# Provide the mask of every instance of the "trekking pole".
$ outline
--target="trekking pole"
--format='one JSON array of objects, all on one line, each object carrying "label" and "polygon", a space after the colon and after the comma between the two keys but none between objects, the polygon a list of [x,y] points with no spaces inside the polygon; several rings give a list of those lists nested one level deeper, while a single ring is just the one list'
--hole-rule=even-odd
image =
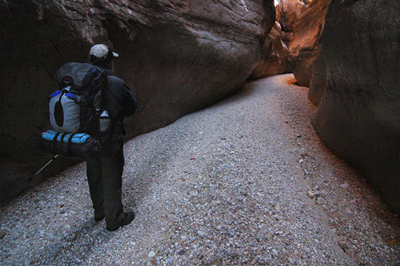
[{"label": "trekking pole", "polygon": [[51,159],[40,169],[28,180],[30,181],[32,180],[41,172],[52,162],[60,155],[58,154],[56,155]]}]

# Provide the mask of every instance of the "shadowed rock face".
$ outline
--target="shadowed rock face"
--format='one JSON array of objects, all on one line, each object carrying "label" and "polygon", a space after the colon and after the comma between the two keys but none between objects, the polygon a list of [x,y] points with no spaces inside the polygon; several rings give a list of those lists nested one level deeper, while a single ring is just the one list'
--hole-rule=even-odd
[{"label": "shadowed rock face", "polygon": [[360,169],[369,180],[377,189],[395,212],[400,214],[400,94],[399,86],[400,82],[400,48],[399,44],[400,36],[400,1],[371,0],[357,1],[344,0],[346,1],[332,1],[327,14],[322,39],[323,52],[325,58],[327,74],[327,84],[325,94],[313,119],[313,126],[324,143],[337,154],[346,159],[353,165]]},{"label": "shadowed rock face", "polygon": [[287,46],[283,43],[282,38],[282,33],[281,28],[279,22],[275,21],[275,25],[270,32],[261,50],[261,58],[253,72],[249,78],[252,79],[257,79],[271,76],[288,72],[288,66],[287,61],[289,52]]},{"label": "shadowed rock face", "polygon": [[322,98],[325,91],[327,77],[326,76],[326,72],[325,59],[323,51],[324,50],[320,47],[318,50],[317,54],[313,62],[312,69],[312,75],[309,87],[309,91],[308,98],[314,105],[318,106],[320,103]]},{"label": "shadowed rock face", "polygon": [[125,80],[132,90],[139,103],[137,114],[127,121],[127,138],[162,127],[189,113],[209,105],[235,92],[243,84],[258,62],[262,45],[275,20],[275,11],[272,0],[224,0],[220,1],[206,0],[198,1],[188,0],[84,1],[54,1],[34,0],[30,1],[15,0],[0,2],[0,17],[2,24],[0,31],[0,68],[0,120],[1,126],[0,143],[1,157],[0,166],[0,202],[7,200],[23,189],[36,184],[47,175],[56,173],[74,161],[59,159],[31,184],[26,180],[50,158],[39,151],[37,143],[40,133],[49,129],[47,96],[57,88],[53,78],[59,67],[70,61],[87,62],[89,47],[95,43],[105,43],[113,47],[120,55],[115,67],[115,74]]}]

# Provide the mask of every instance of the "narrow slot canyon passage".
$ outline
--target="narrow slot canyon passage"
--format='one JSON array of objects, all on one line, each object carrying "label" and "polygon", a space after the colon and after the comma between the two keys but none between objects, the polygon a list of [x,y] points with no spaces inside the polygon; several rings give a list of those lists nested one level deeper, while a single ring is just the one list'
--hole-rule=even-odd
[{"label": "narrow slot canyon passage", "polygon": [[[400,2],[381,0],[153,0],[43,1],[4,0],[0,4],[0,89],[0,265],[400,265],[400,68]],[[107,231],[105,221],[95,222],[86,174],[86,163],[79,158],[61,156],[47,164],[54,154],[44,152],[38,145],[43,133],[50,130],[48,96],[60,86],[55,78],[61,66],[69,62],[89,63],[89,48],[96,43],[105,43],[119,54],[112,72],[127,84],[138,103],[136,113],[125,120],[123,189],[122,196],[124,207],[135,211],[136,216],[132,223],[112,232]]]}]

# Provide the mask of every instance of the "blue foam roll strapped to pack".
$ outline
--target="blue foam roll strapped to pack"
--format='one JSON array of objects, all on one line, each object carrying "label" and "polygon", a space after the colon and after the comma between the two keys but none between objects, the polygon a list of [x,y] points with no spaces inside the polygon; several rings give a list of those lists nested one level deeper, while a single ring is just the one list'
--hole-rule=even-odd
[{"label": "blue foam roll strapped to pack", "polygon": [[93,138],[89,135],[84,133],[70,134],[64,133],[60,133],[55,131],[49,130],[49,131],[42,133],[42,138],[39,139],[39,146],[41,150],[48,153],[74,157],[79,157],[85,159],[93,158],[97,158],[101,156],[101,144],[97,139]]},{"label": "blue foam roll strapped to pack", "polygon": [[43,133],[43,137],[45,140],[54,141],[65,142],[69,142],[77,144],[83,144],[87,142],[91,139],[91,136],[85,133],[77,133],[73,134],[67,133],[61,133],[51,130],[46,131],[48,132]]}]

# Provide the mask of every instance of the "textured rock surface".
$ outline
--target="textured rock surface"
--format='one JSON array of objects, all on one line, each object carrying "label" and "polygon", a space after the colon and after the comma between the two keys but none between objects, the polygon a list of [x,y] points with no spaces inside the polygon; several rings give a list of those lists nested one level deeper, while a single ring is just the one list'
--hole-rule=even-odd
[{"label": "textured rock surface", "polygon": [[301,14],[302,13],[307,9],[307,5],[309,5],[304,2],[306,1],[298,0],[279,0],[276,7],[277,11],[277,18],[276,16],[277,21],[279,21],[282,26],[282,30],[289,32],[293,32],[295,27],[295,25],[299,18]]},{"label": "textured rock surface", "polygon": [[299,85],[308,87],[311,81],[314,61],[320,47],[320,37],[322,32],[325,16],[330,0],[314,0],[307,9],[301,16],[296,24],[292,41],[289,48],[289,63]]},{"label": "textured rock surface", "polygon": [[134,1],[73,1],[51,2],[43,0],[17,1],[2,1],[0,5],[0,18],[2,22],[0,45],[1,82],[0,101],[0,146],[1,152],[0,203],[22,189],[36,184],[47,175],[58,171],[71,161],[67,161],[63,166],[60,160],[52,165],[31,184],[26,180],[47,161],[48,157],[41,154],[36,147],[39,134],[49,128],[47,109],[47,95],[55,89],[53,77],[60,66],[69,61],[87,61],[87,53],[91,45],[97,42],[105,42],[119,52],[121,57],[114,72],[130,85],[139,102],[137,115],[127,123],[128,138],[169,124],[183,115],[211,104],[235,92],[244,82],[253,70],[259,58],[260,46],[274,23],[275,13],[272,0],[198,1],[163,0],[153,1],[138,0]]},{"label": "textured rock surface", "polygon": [[279,22],[275,21],[275,25],[271,30],[261,50],[261,58],[253,72],[250,77],[252,79],[258,79],[263,77],[267,77],[275,75],[284,73],[288,71],[288,66],[287,62],[289,51],[287,47],[282,40],[282,31]]},{"label": "textured rock surface", "polygon": [[255,79],[271,76],[284,73],[291,72],[290,64],[288,64],[289,50],[291,43],[295,26],[301,15],[305,11],[309,5],[311,1],[303,0],[281,0],[275,1],[276,5],[276,20],[274,25],[267,37],[261,51],[261,59],[250,78]]},{"label": "textured rock surface", "polygon": [[377,1],[367,0],[365,1],[332,1],[327,14],[322,40],[327,72],[327,85],[325,94],[313,120],[313,124],[321,140],[337,154],[346,159],[360,170],[378,190],[396,213],[400,214],[400,92],[399,88],[400,80],[400,48],[399,44],[400,36],[400,1]]},{"label": "textured rock surface", "polygon": [[309,99],[314,105],[318,106],[320,103],[322,99],[323,95],[325,91],[327,76],[326,78],[326,74],[325,57],[324,56],[322,47],[320,47],[313,63],[312,72],[312,76],[309,88],[309,93],[308,97]]},{"label": "textured rock surface", "polygon": [[278,0],[276,7],[276,19],[280,24],[282,28],[282,34],[283,40],[286,45],[289,45],[293,35],[295,29],[295,25],[303,12],[305,11],[310,3],[310,0]]}]

